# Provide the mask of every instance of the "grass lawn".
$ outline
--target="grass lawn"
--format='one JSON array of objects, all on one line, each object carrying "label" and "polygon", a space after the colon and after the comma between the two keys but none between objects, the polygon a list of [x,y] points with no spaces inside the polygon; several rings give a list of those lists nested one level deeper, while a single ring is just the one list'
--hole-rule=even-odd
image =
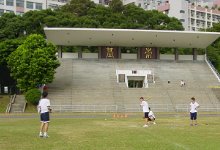
[{"label": "grass lawn", "polygon": [[158,123],[147,128],[142,128],[143,122],[141,116],[137,117],[119,118],[108,118],[106,121],[104,117],[94,118],[66,118],[64,114],[55,114],[51,114],[51,122],[49,132],[50,138],[39,138],[38,133],[40,123],[37,115],[30,115],[24,114],[23,117],[12,118],[11,115],[0,115],[0,150],[37,150],[41,149],[50,150],[149,150],[218,150],[220,146],[219,137],[220,139],[220,119],[219,115],[213,117],[203,116],[199,116],[199,126],[189,126],[189,121],[188,117],[183,117],[180,115],[173,117],[160,117],[155,121]]},{"label": "grass lawn", "polygon": [[1,95],[0,96],[0,113],[4,113],[6,110],[8,103],[9,105],[10,97],[9,96]]}]

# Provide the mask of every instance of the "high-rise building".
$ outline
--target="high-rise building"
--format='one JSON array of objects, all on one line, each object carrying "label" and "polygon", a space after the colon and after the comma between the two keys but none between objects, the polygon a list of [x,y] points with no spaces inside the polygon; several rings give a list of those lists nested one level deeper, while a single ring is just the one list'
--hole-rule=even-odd
[{"label": "high-rise building", "polygon": [[220,11],[217,9],[213,9],[214,3],[216,8],[218,8],[218,1],[220,5],[220,0],[210,1],[212,2],[207,2],[200,0],[166,0],[162,2],[158,3],[154,3],[156,2],[153,0],[146,0],[148,1],[146,9],[149,10],[155,9],[164,13],[171,17],[174,17],[180,20],[185,30],[193,31],[197,31],[201,29],[204,29],[212,27],[214,23],[218,23],[220,20]]},{"label": "high-rise building", "polygon": [[49,8],[53,9],[63,5],[67,3],[70,0],[0,0],[0,17],[3,13],[10,12],[14,12],[16,14],[21,15],[26,12],[30,10],[40,10]]},{"label": "high-rise building", "polygon": [[[185,30],[196,31],[200,29],[209,28],[213,26],[213,23],[218,23],[220,20],[220,0],[122,0],[123,4],[126,5],[132,3],[139,7],[140,7],[146,10],[157,10],[162,12],[170,17],[174,17],[180,20]],[[0,0],[0,16],[6,12],[13,12],[16,14],[22,14],[30,10],[40,10],[49,8],[53,9],[66,4],[69,0]],[[97,4],[108,5],[111,0],[91,0]]]}]

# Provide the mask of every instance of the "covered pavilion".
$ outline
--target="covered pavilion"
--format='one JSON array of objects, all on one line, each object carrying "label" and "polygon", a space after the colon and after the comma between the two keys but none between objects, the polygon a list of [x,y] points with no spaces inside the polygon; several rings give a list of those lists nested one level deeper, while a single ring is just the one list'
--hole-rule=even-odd
[{"label": "covered pavilion", "polygon": [[[137,47],[138,49],[137,59],[160,59],[160,48],[167,47],[175,49],[174,56],[175,54],[175,60],[178,60],[178,52],[177,48],[192,48],[193,60],[197,60],[197,48],[205,48],[207,47],[220,37],[220,33],[214,32],[206,32],[184,31],[179,31],[157,30],[150,30],[128,29],[116,29],[94,28],[50,28],[46,27],[44,30],[48,41],[60,47],[65,46],[95,46],[99,47],[99,51],[98,58],[112,58],[121,59],[121,51],[120,47]],[[59,57],[62,57],[62,48],[60,48],[58,53]],[[78,58],[82,58],[82,49],[78,53]]]}]

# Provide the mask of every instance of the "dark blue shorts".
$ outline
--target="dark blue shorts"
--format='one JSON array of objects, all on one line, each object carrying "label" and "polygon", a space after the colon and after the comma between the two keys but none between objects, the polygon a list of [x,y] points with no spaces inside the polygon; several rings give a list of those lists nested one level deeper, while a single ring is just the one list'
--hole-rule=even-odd
[{"label": "dark blue shorts", "polygon": [[192,120],[196,120],[197,118],[197,112],[193,112],[195,113],[190,113],[190,119]]},{"label": "dark blue shorts", "polygon": [[150,118],[148,116],[149,112],[144,112],[144,118]]},{"label": "dark blue shorts", "polygon": [[44,112],[46,113],[41,113],[40,118],[41,122],[46,122],[44,123],[50,122],[49,112]]}]

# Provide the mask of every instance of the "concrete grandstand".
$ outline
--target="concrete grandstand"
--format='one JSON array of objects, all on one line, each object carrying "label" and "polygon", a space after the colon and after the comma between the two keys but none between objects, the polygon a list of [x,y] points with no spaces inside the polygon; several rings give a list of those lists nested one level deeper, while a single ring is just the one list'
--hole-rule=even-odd
[{"label": "concrete grandstand", "polygon": [[[49,87],[50,96],[52,105],[67,105],[67,109],[73,110],[68,105],[77,105],[94,107],[100,105],[108,106],[113,105],[118,105],[118,111],[139,111],[139,97],[143,96],[147,98],[150,96],[149,103],[154,110],[163,111],[176,111],[176,109],[186,109],[186,105],[190,102],[190,97],[195,96],[200,104],[211,107],[217,107],[219,100],[214,92],[212,91],[211,87],[219,86],[218,80],[216,78],[208,67],[206,63],[202,62],[191,62],[155,61],[121,60],[77,60],[68,58],[70,59],[60,59],[62,65],[58,68],[54,82]],[[117,83],[117,79],[115,71],[120,68],[121,69],[154,69],[155,77],[155,83],[149,83],[149,88],[127,88],[124,83]],[[180,80],[184,79],[187,85],[183,87],[180,86]],[[57,107],[58,111],[61,107]]]},{"label": "concrete grandstand", "polygon": [[[139,97],[149,98],[149,104],[154,111],[187,111],[190,99],[193,95],[201,105],[201,109],[205,111],[214,110],[218,110],[220,106],[219,94],[219,89],[213,87],[219,87],[220,85],[218,80],[202,57],[196,56],[175,56],[173,60],[166,56],[160,56],[161,59],[134,59],[126,59],[126,56],[122,59],[102,59],[98,58],[98,54],[89,56],[87,53],[86,58],[82,58],[83,54],[81,54],[81,59],[76,59],[74,53],[73,55],[65,58],[59,58],[61,65],[57,70],[54,81],[49,86],[49,94],[54,111],[91,112],[135,112],[140,111],[139,101]],[[145,70],[151,70],[154,75],[154,82],[148,82],[148,88],[138,87],[140,88],[132,87],[128,88],[126,84],[123,82],[118,83],[116,70],[128,70],[132,71]],[[203,46],[205,47],[219,37],[218,35]],[[186,85],[182,88],[180,84],[181,79],[185,81]],[[197,34],[195,40],[201,40]],[[200,41],[194,41],[198,43]],[[187,58],[193,58],[191,60]]]}]

